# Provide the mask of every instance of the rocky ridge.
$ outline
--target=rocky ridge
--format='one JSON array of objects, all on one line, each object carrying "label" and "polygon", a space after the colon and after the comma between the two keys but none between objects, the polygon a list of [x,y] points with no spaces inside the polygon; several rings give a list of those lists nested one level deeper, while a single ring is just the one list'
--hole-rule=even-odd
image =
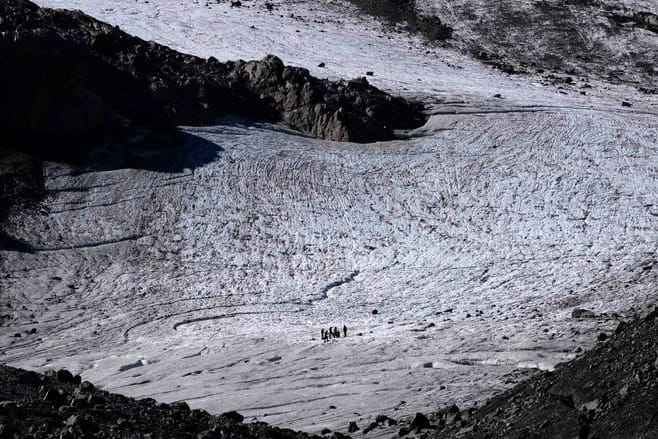
[{"label": "rocky ridge", "polygon": [[[214,125],[224,116],[231,114],[262,121],[281,122],[305,133],[331,140],[366,142],[392,139],[396,128],[409,128],[422,124],[425,118],[419,105],[389,95],[369,85],[364,78],[350,81],[333,82],[312,77],[306,69],[286,66],[273,55],[259,61],[220,62],[213,58],[205,59],[179,53],[164,46],[128,35],[118,28],[96,20],[78,11],[53,10],[41,8],[26,0],[11,0],[0,3],[0,82],[4,98],[0,106],[0,144],[22,150],[28,147],[39,152],[50,150],[53,143],[73,158],[92,140],[106,140],[120,132],[139,126],[155,127],[157,132],[178,125]],[[70,150],[74,143],[79,150]]]},{"label": "rocky ridge", "polygon": [[243,417],[234,411],[218,416],[213,416],[202,410],[191,410],[186,403],[161,404],[150,398],[137,400],[97,389],[94,385],[65,370],[51,371],[44,375],[7,366],[0,366],[0,438],[76,438],[80,437],[131,438],[276,438],[303,439],[315,437],[304,433],[270,426],[264,423],[243,423]]}]

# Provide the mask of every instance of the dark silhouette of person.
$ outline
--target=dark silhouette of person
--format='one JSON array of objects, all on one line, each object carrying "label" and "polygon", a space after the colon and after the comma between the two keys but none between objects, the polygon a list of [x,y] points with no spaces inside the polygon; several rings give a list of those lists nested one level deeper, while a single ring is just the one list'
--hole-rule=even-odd
[{"label": "dark silhouette of person", "polygon": [[324,328],[321,328],[321,337],[323,341],[325,338],[325,332]]},{"label": "dark silhouette of person", "polygon": [[342,336],[347,337],[347,328],[345,324],[343,327],[343,333],[344,335]]},{"label": "dark silhouette of person", "polygon": [[333,329],[334,333],[334,337],[339,338],[340,338],[340,332],[337,327],[334,327]]},{"label": "dark silhouette of person", "polygon": [[327,338],[330,339],[331,339],[332,335],[333,335],[330,327],[327,331]]}]

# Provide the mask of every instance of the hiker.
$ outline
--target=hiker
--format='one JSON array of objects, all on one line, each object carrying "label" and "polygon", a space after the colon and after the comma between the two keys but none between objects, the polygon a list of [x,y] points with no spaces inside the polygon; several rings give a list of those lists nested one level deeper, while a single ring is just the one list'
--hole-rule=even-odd
[{"label": "hiker", "polygon": [[333,329],[334,333],[334,337],[339,338],[340,338],[340,330],[339,332],[338,327],[334,327]]},{"label": "hiker", "polygon": [[347,328],[345,324],[343,327],[343,333],[344,335],[342,336],[347,337]]},{"label": "hiker", "polygon": [[332,335],[332,333],[331,328],[327,330],[327,336],[328,340],[331,339]]},{"label": "hiker", "polygon": [[321,328],[321,339],[324,340],[325,338],[325,332],[324,328]]}]

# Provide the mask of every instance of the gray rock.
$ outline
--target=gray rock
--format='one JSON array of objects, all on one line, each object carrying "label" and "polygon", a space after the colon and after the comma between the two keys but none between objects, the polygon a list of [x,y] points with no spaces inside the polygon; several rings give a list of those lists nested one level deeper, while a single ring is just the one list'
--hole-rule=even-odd
[{"label": "gray rock", "polygon": [[579,410],[594,411],[599,409],[600,403],[598,399],[594,399],[594,400],[582,403],[576,408]]},{"label": "gray rock", "polygon": [[76,415],[72,415],[64,421],[64,425],[69,426],[74,426],[78,424],[79,422],[79,417]]},{"label": "gray rock", "polygon": [[590,310],[577,308],[572,311],[572,318],[595,318],[595,314]]},{"label": "gray rock", "polygon": [[459,408],[455,405],[451,405],[446,411],[445,414],[445,418],[444,420],[446,425],[450,425],[454,423],[456,423],[461,420],[461,412]]},{"label": "gray rock", "polygon": [[222,414],[221,417],[237,423],[242,423],[244,420],[244,416],[239,413],[236,411],[230,411]]},{"label": "gray rock", "polygon": [[88,393],[89,392],[93,391],[95,388],[93,384],[88,381],[84,381],[80,383],[78,388],[80,392]]}]

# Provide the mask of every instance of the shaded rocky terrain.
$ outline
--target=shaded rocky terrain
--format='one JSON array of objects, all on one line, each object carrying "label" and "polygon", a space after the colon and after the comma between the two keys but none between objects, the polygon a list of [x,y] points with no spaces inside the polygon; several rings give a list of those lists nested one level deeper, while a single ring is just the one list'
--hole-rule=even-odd
[{"label": "shaded rocky terrain", "polygon": [[221,62],[178,53],[164,46],[128,35],[116,27],[98,21],[80,12],[58,11],[41,8],[25,0],[10,0],[0,4],[0,81],[4,98],[0,104],[0,143],[22,150],[35,150],[52,158],[77,159],[91,141],[116,139],[124,130],[142,126],[154,128],[158,131],[178,125],[215,125],[223,115],[237,115],[257,120],[278,121],[303,132],[330,140],[368,142],[393,138],[393,129],[418,126],[425,120],[418,106],[381,92],[362,79],[344,82],[331,82],[314,78],[304,68],[286,67],[277,57],[269,56],[260,61]]},{"label": "shaded rocky terrain", "polygon": [[[42,165],[40,161],[27,154],[0,148],[0,225],[4,222],[14,209],[28,210],[35,210],[39,201],[44,197],[46,191],[43,180]],[[22,243],[8,236],[5,232],[4,228],[0,228],[0,248],[19,250],[26,248]]]},{"label": "shaded rocky terrain", "polygon": [[81,382],[80,376],[74,376],[66,370],[53,371],[44,375],[7,366],[0,366],[0,438],[78,438],[82,437],[131,438],[261,438],[298,439],[315,437],[304,433],[272,427],[264,423],[242,423],[243,417],[234,411],[218,416],[213,416],[202,410],[191,410],[185,403],[161,404],[150,398],[137,400],[97,389],[87,381]]},{"label": "shaded rocky terrain", "polygon": [[[174,150],[184,143],[175,127],[179,125],[210,125],[220,123],[224,117],[239,117],[257,121],[280,122],[304,133],[330,140],[364,142],[393,139],[396,128],[412,128],[425,122],[421,105],[391,96],[369,85],[365,78],[335,82],[313,78],[306,69],[286,66],[274,55],[259,61],[220,62],[213,58],[205,59],[179,53],[164,46],[136,38],[80,12],[41,8],[27,0],[11,0],[0,3],[0,127],[0,225],[13,208],[34,206],[45,194],[41,169],[41,158],[87,166],[100,158],[113,167],[149,167],[153,164],[140,159],[140,152],[160,153]],[[24,245],[0,230],[0,249],[26,249]]]}]

